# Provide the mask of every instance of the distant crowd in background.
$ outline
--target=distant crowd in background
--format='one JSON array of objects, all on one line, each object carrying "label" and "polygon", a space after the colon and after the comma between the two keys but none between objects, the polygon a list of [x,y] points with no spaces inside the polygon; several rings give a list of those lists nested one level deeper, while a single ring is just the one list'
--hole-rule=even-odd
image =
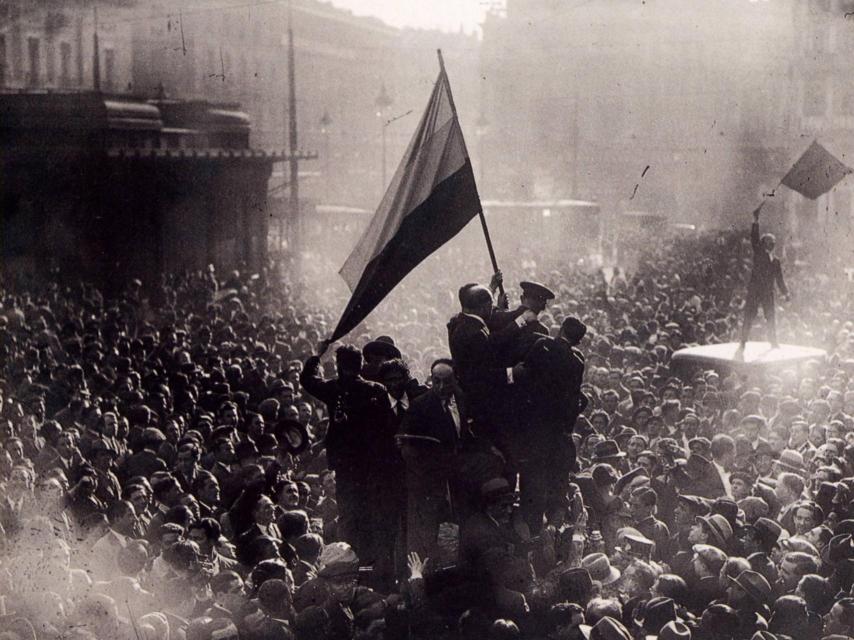
[{"label": "distant crowd in background", "polygon": [[344,344],[325,344],[347,299],[323,285],[321,256],[296,266],[279,261],[258,273],[204,271],[166,276],[153,288],[135,280],[113,298],[82,281],[0,286],[0,640],[449,639],[660,640],[809,640],[854,637],[854,293],[843,277],[800,263],[783,265],[793,298],[776,313],[779,342],[821,347],[829,357],[788,369],[739,373],[671,368],[671,354],[684,346],[738,341],[751,263],[750,241],[742,229],[646,244],[633,273],[538,260],[533,247],[523,266],[504,265],[522,284],[497,277],[480,285],[467,257],[449,249],[402,285]]}]

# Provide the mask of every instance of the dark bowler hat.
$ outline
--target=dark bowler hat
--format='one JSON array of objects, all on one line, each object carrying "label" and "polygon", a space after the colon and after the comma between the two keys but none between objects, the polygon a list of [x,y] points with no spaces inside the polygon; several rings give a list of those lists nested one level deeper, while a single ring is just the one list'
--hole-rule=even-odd
[{"label": "dark bowler hat", "polygon": [[365,358],[373,356],[391,359],[403,357],[400,350],[391,342],[383,336],[368,343],[364,346],[362,351]]},{"label": "dark bowler hat", "polygon": [[520,282],[520,286],[524,295],[544,300],[550,300],[555,298],[555,294],[548,288],[540,283],[527,281]]},{"label": "dark bowler hat", "polygon": [[746,570],[741,572],[737,578],[728,577],[729,581],[733,583],[758,604],[763,605],[768,605],[773,597],[772,587],[764,576],[757,572],[752,570]]},{"label": "dark bowler hat", "polygon": [[593,462],[617,458],[625,457],[625,452],[622,452],[615,440],[605,440],[595,445],[593,452]]}]

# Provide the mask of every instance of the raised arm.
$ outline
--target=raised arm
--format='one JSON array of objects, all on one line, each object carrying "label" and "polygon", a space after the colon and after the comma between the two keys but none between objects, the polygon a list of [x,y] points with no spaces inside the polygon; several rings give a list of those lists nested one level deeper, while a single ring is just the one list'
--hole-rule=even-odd
[{"label": "raised arm", "polygon": [[328,404],[334,400],[335,383],[330,380],[324,380],[320,372],[320,357],[316,355],[310,357],[305,363],[302,371],[300,375],[300,383],[307,392],[323,402]]}]

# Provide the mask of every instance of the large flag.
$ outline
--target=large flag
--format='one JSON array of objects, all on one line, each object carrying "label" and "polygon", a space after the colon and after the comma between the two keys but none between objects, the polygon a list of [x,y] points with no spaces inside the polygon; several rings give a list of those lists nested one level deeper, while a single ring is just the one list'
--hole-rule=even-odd
[{"label": "large flag", "polygon": [[332,342],[345,335],[363,320],[404,277],[428,256],[457,234],[480,210],[480,202],[470,160],[458,120],[448,79],[442,66],[425,112],[381,202],[368,227],[339,272],[351,290],[352,296],[331,338]]},{"label": "large flag", "polygon": [[816,199],[834,187],[843,178],[853,170],[841,162],[815,140],[811,145],[796,162],[781,182],[786,186],[811,199]]}]

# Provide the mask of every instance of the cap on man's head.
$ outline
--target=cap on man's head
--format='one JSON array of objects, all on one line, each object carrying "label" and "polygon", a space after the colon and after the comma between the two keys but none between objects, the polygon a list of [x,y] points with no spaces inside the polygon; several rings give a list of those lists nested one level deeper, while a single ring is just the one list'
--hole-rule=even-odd
[{"label": "cap on man's head", "polygon": [[704,544],[694,544],[692,550],[709,568],[713,573],[717,574],[723,566],[727,560],[727,554],[717,547],[712,545]]},{"label": "cap on man's head", "polygon": [[523,295],[542,300],[550,300],[555,298],[555,294],[547,287],[537,282],[525,281],[521,281],[520,285]]}]

